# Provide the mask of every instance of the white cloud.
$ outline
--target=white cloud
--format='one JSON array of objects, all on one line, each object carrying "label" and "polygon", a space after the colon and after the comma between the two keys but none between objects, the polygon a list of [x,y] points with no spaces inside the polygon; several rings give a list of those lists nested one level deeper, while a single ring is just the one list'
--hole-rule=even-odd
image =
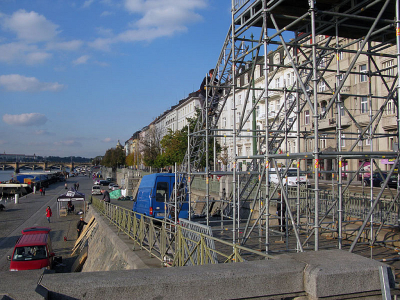
[{"label": "white cloud", "polygon": [[46,91],[51,91],[55,92],[60,90],[64,88],[64,85],[57,83],[52,83],[40,82],[37,78],[33,77],[26,77],[21,75],[15,74],[9,75],[0,75],[0,86],[3,86],[6,90],[13,91],[35,92]]},{"label": "white cloud", "polygon": [[113,32],[112,29],[109,28],[97,27],[96,30],[99,35],[110,37],[113,36]]},{"label": "white cloud", "polygon": [[83,5],[82,7],[85,8],[89,7],[94,1],[95,0],[86,0]]},{"label": "white cloud", "polygon": [[3,25],[6,29],[16,33],[18,38],[29,42],[34,42],[49,41],[54,39],[59,33],[57,25],[48,20],[42,15],[40,15],[34,11],[28,12],[24,10],[18,10],[11,15],[5,18]]},{"label": "white cloud", "polygon": [[33,133],[36,135],[52,135],[51,133],[46,130],[37,130]]},{"label": "white cloud", "polygon": [[23,126],[42,125],[46,123],[47,119],[45,115],[37,113],[26,113],[28,114],[12,115],[7,114],[3,115],[3,121],[8,124],[10,125]]},{"label": "white cloud", "polygon": [[74,65],[86,64],[87,62],[90,58],[90,56],[86,55],[84,55],[75,60],[73,62]]},{"label": "white cloud", "polygon": [[26,63],[30,65],[39,64],[37,63],[42,63],[53,56],[51,55],[53,54],[39,51],[37,52],[28,53],[25,58]]},{"label": "white cloud", "polygon": [[29,44],[19,42],[11,43],[0,45],[0,61],[2,62],[11,63],[15,62],[19,63],[23,63],[32,65],[34,64],[43,62],[43,61],[52,57],[52,54],[44,51],[39,50],[37,46]]},{"label": "white cloud", "polygon": [[108,63],[99,61],[94,61],[93,63],[99,66],[103,67],[107,67],[110,65]]},{"label": "white cloud", "polygon": [[111,16],[109,15],[114,15],[115,13],[109,11],[105,11],[101,13],[100,16],[102,17]]},{"label": "white cloud", "polygon": [[187,31],[187,25],[191,23],[197,22],[202,20],[202,16],[194,11],[207,7],[207,0],[124,0],[124,8],[134,15],[139,15],[140,18],[130,23],[132,29],[123,32],[111,38],[99,38],[88,44],[92,47],[100,50],[109,51],[111,45],[120,42],[152,41],[157,38],[167,36],[171,36],[176,33]]},{"label": "white cloud", "polygon": [[83,45],[83,41],[79,40],[71,40],[73,41],[61,42],[50,42],[48,43],[46,48],[50,50],[56,50],[73,51],[78,50]]},{"label": "white cloud", "polygon": [[112,141],[112,139],[110,138],[106,138],[101,141],[107,143],[108,143]]}]

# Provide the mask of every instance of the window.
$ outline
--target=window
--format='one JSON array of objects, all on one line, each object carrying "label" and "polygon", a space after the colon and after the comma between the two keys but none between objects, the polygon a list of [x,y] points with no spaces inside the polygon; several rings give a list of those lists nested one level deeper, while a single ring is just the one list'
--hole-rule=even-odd
[{"label": "window", "polygon": [[291,75],[292,79],[291,80],[292,84],[295,84],[296,82],[295,73],[293,72],[291,72]]},{"label": "window", "polygon": [[322,135],[320,141],[320,149],[325,149],[327,146],[327,142],[326,135]]},{"label": "window", "polygon": [[389,137],[389,150],[392,150],[393,152],[394,148],[394,138],[393,137]]},{"label": "window", "polygon": [[286,80],[286,85],[289,86],[291,85],[291,77],[290,73],[286,75],[287,79]]},{"label": "window", "polygon": [[384,71],[383,72],[384,75],[393,76],[394,74],[394,67],[393,69],[394,64],[394,60],[390,60],[382,63],[382,68],[384,69],[388,69]]},{"label": "window", "polygon": [[241,105],[242,103],[242,95],[240,95],[239,94],[238,101],[237,105]]},{"label": "window", "polygon": [[241,122],[240,121],[241,116],[241,112],[237,112],[237,123]]},{"label": "window", "polygon": [[309,110],[305,110],[305,117],[304,121],[305,125],[308,125],[310,122],[310,114]]},{"label": "window", "polygon": [[341,137],[341,147],[345,147],[345,134],[342,134]]},{"label": "window", "polygon": [[370,131],[371,130],[367,130],[364,136],[365,138],[366,136],[365,143],[367,146],[371,144]]},{"label": "window", "polygon": [[322,78],[321,80],[318,84],[318,88],[319,92],[322,92],[326,90],[326,85],[324,80]]},{"label": "window", "polygon": [[274,56],[274,64],[280,64],[280,54],[278,53],[277,52]]},{"label": "window", "polygon": [[40,245],[38,246],[27,246],[17,247],[14,252],[14,255],[13,260],[16,261],[27,261],[44,259],[48,258],[47,255],[46,246]]},{"label": "window", "polygon": [[226,128],[226,117],[222,118],[222,127],[225,128]]},{"label": "window", "polygon": [[280,86],[280,78],[276,78],[278,79],[275,79],[275,88],[279,88]]},{"label": "window", "polygon": [[360,73],[363,73],[361,74],[360,75],[360,82],[366,82],[367,80],[367,68],[366,64],[362,64],[364,65],[360,65],[359,68]]},{"label": "window", "polygon": [[327,103],[326,101],[322,101],[321,104],[321,113],[325,113],[326,109]]},{"label": "window", "polygon": [[156,193],[156,201],[160,202],[164,202],[167,200],[168,194],[168,183],[166,182],[157,182]]},{"label": "window", "polygon": [[250,74],[246,73],[244,79],[244,84],[248,84],[249,80],[249,75]]},{"label": "window", "polygon": [[389,100],[387,104],[386,110],[386,114],[391,115],[391,114],[395,114],[396,112],[396,108],[394,102],[394,100]]},{"label": "window", "polygon": [[343,58],[343,53],[341,50],[338,54],[338,60],[342,60]]},{"label": "window", "polygon": [[364,97],[361,97],[361,113],[366,114],[364,113],[368,113],[368,100],[366,96],[362,96]]},{"label": "window", "polygon": [[360,139],[357,144],[357,145],[361,147],[362,145],[362,141],[360,133],[360,130],[359,129],[357,130],[358,134],[358,138],[360,138]]}]

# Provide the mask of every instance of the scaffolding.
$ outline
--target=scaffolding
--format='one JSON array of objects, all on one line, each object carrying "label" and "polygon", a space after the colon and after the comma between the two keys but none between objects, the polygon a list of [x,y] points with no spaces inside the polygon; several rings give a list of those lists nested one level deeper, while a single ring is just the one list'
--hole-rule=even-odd
[{"label": "scaffolding", "polygon": [[[221,200],[220,208],[221,222],[229,231],[234,244],[246,245],[255,237],[267,254],[275,252],[273,239],[285,240],[287,251],[319,250],[321,246],[321,235],[330,232],[337,242],[334,247],[343,249],[343,240],[349,230],[355,232],[350,251],[367,238],[369,244],[385,242],[378,236],[385,226],[397,226],[399,218],[399,190],[389,190],[388,185],[392,177],[398,174],[399,154],[399,115],[398,95],[400,88],[398,67],[400,58],[400,29],[399,0],[331,0],[327,1],[261,0],[232,0],[232,20],[213,74],[207,85],[207,98],[194,130],[188,135],[188,149],[179,173],[179,182],[188,181],[188,185],[175,192],[176,197],[168,205],[169,215],[176,223],[175,212],[191,194],[190,187],[194,176],[206,177],[206,225],[211,225],[209,187],[209,180],[215,176],[225,175],[232,178],[231,189]],[[231,170],[218,170],[215,149],[212,160],[209,156],[210,143],[230,138],[233,151]],[[355,181],[370,177],[370,184],[364,188],[368,195],[356,203],[348,194]],[[297,183],[305,173],[312,181],[312,189],[302,185],[289,186],[287,177],[293,166],[296,170]],[[237,143],[242,137],[252,140],[251,154],[241,155],[237,152]],[[227,114],[228,105],[233,128],[221,128],[220,116]],[[380,189],[373,188],[373,179],[376,173],[384,179]],[[285,217],[271,214],[277,204],[284,208]],[[322,178],[329,179],[332,186],[330,191],[322,190]],[[283,99],[279,108],[272,110],[270,105],[276,99]],[[270,183],[271,170],[275,170],[278,180],[276,184]],[[238,161],[249,161],[246,170],[238,169]],[[205,157],[206,170],[200,173],[200,164]],[[296,242],[288,243],[289,229]],[[284,82],[278,80],[283,74],[290,74]],[[279,218],[287,224],[272,225]],[[240,92],[245,96],[240,99],[240,112],[237,97]],[[389,162],[382,171],[382,160]],[[382,142],[392,141],[385,149]],[[265,108],[261,114],[259,107]]]}]

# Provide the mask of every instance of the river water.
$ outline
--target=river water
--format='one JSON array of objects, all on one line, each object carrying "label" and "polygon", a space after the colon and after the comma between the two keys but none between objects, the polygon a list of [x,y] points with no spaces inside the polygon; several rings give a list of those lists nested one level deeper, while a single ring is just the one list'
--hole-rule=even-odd
[{"label": "river water", "polygon": [[[0,170],[0,180],[1,182],[6,181],[8,181],[15,176],[14,170],[4,170],[6,171]],[[33,171],[29,170],[23,170],[18,174],[31,173],[46,173],[42,170],[37,170]],[[66,168],[66,171],[69,172],[69,168]],[[59,171],[58,169],[57,171]]]}]

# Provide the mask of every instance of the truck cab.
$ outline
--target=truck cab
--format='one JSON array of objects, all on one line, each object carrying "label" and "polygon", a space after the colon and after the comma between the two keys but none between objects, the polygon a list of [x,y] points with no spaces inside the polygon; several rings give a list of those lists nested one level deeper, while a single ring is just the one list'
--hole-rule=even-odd
[{"label": "truck cab", "polygon": [[[174,191],[175,175],[171,173],[157,173],[143,176],[138,191],[136,200],[133,206],[133,211],[138,213],[158,219],[164,219],[166,213],[167,203],[170,199],[171,195]],[[182,206],[179,214],[179,218],[188,218],[188,202],[185,202]]]}]

